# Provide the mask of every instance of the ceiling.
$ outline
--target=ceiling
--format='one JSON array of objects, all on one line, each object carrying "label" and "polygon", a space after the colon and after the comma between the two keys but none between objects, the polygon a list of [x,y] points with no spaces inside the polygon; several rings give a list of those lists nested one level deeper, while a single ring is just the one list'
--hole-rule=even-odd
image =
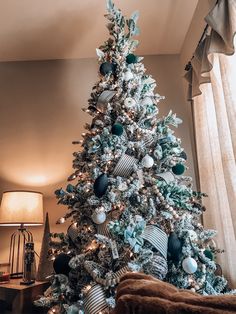
[{"label": "ceiling", "polygon": [[[18,0],[0,0],[0,18],[1,22],[0,35],[0,61],[27,60],[62,59],[79,58],[86,58],[95,57],[95,49],[107,38],[108,34],[105,27],[106,21],[104,18],[105,8],[105,0],[52,0],[46,1]],[[176,54],[180,52],[183,42],[193,16],[198,0],[115,0],[115,4],[127,15],[138,9],[140,13],[140,18],[139,25],[141,29],[141,34],[139,38],[141,43],[138,53],[144,55],[167,54]]]}]

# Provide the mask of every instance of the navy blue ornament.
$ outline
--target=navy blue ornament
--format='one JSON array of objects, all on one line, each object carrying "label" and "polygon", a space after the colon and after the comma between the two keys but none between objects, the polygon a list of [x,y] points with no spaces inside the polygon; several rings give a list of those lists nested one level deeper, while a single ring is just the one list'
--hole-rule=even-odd
[{"label": "navy blue ornament", "polygon": [[140,196],[136,194],[132,194],[129,198],[129,201],[132,206],[136,206],[140,205],[141,201]]},{"label": "navy blue ornament", "polygon": [[104,76],[111,73],[114,73],[116,69],[116,64],[108,62],[105,62],[100,65],[100,70],[99,68],[100,73]]},{"label": "navy blue ornament", "polygon": [[180,157],[186,160],[187,160],[187,155],[185,151],[182,151],[180,155],[178,156]]},{"label": "navy blue ornament", "polygon": [[182,164],[177,164],[173,167],[172,168],[172,172],[177,175],[181,175],[183,174],[185,170],[185,166]]},{"label": "navy blue ornament", "polygon": [[175,232],[171,232],[168,239],[168,255],[172,261],[178,262],[180,258],[180,255],[182,251],[182,241],[180,240]]},{"label": "navy blue ornament", "polygon": [[112,134],[119,136],[120,136],[122,135],[124,130],[122,125],[120,123],[116,123],[112,126],[111,130]]},{"label": "navy blue ornament", "polygon": [[133,54],[129,54],[128,56],[127,54],[126,61],[128,64],[137,63],[138,61],[138,57],[137,56]]},{"label": "navy blue ornament", "polygon": [[96,196],[100,198],[105,194],[108,187],[108,178],[106,174],[104,173],[102,174],[98,177],[97,178],[94,183],[94,192]]},{"label": "navy blue ornament", "polygon": [[64,253],[60,253],[55,259],[53,263],[53,267],[56,274],[63,274],[67,276],[68,276],[69,273],[71,269],[69,265],[69,262],[71,258],[70,256]]}]

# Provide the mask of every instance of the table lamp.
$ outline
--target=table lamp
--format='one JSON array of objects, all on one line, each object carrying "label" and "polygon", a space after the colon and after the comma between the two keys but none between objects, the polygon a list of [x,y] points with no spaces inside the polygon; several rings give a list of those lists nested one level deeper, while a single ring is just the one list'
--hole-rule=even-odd
[{"label": "table lamp", "polygon": [[0,210],[0,226],[17,226],[18,230],[11,235],[10,244],[9,265],[10,263],[10,274],[11,278],[20,278],[23,276],[24,258],[24,253],[25,243],[29,242],[33,242],[33,236],[31,232],[25,228],[28,226],[38,226],[43,224],[43,196],[41,192],[27,191],[18,190],[16,191],[7,191],[3,193]]}]

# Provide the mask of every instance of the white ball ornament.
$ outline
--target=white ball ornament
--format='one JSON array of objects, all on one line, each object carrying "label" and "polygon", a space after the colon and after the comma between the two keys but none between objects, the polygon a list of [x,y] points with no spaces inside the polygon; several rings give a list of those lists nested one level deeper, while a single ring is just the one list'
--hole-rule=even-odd
[{"label": "white ball ornament", "polygon": [[141,106],[145,106],[152,105],[153,104],[153,100],[149,97],[145,97],[141,102],[140,104]]},{"label": "white ball ornament", "polygon": [[93,222],[97,224],[101,224],[105,222],[106,220],[106,216],[105,211],[99,210],[97,211],[96,211],[93,213],[91,219],[92,217]]},{"label": "white ball ornament", "polygon": [[152,157],[148,155],[147,155],[143,157],[142,162],[143,167],[147,168],[151,168],[154,164],[154,161]]},{"label": "white ball ornament", "polygon": [[196,260],[189,256],[190,257],[185,258],[182,262],[182,266],[185,272],[189,274],[192,274],[196,272],[198,267],[197,264]]},{"label": "white ball ornament", "polygon": [[129,80],[133,79],[134,76],[132,72],[130,71],[126,71],[123,75],[123,77],[125,81],[129,81]]}]

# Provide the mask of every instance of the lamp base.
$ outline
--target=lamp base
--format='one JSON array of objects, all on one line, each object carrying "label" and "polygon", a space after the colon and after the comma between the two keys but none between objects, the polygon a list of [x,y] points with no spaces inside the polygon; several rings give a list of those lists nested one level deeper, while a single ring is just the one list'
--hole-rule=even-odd
[{"label": "lamp base", "polygon": [[29,286],[33,284],[34,282],[35,284],[35,280],[30,280],[28,281],[21,281],[20,284],[22,285]]},{"label": "lamp base", "polygon": [[9,262],[10,266],[10,274],[11,278],[21,278],[23,277],[24,265],[24,252],[25,244],[28,242],[33,242],[33,236],[31,232],[27,230],[25,226],[22,223],[17,230],[11,235],[10,246]]},{"label": "lamp base", "polygon": [[20,285],[30,285],[35,283],[35,280],[31,280],[29,281],[22,281],[21,280]]}]

